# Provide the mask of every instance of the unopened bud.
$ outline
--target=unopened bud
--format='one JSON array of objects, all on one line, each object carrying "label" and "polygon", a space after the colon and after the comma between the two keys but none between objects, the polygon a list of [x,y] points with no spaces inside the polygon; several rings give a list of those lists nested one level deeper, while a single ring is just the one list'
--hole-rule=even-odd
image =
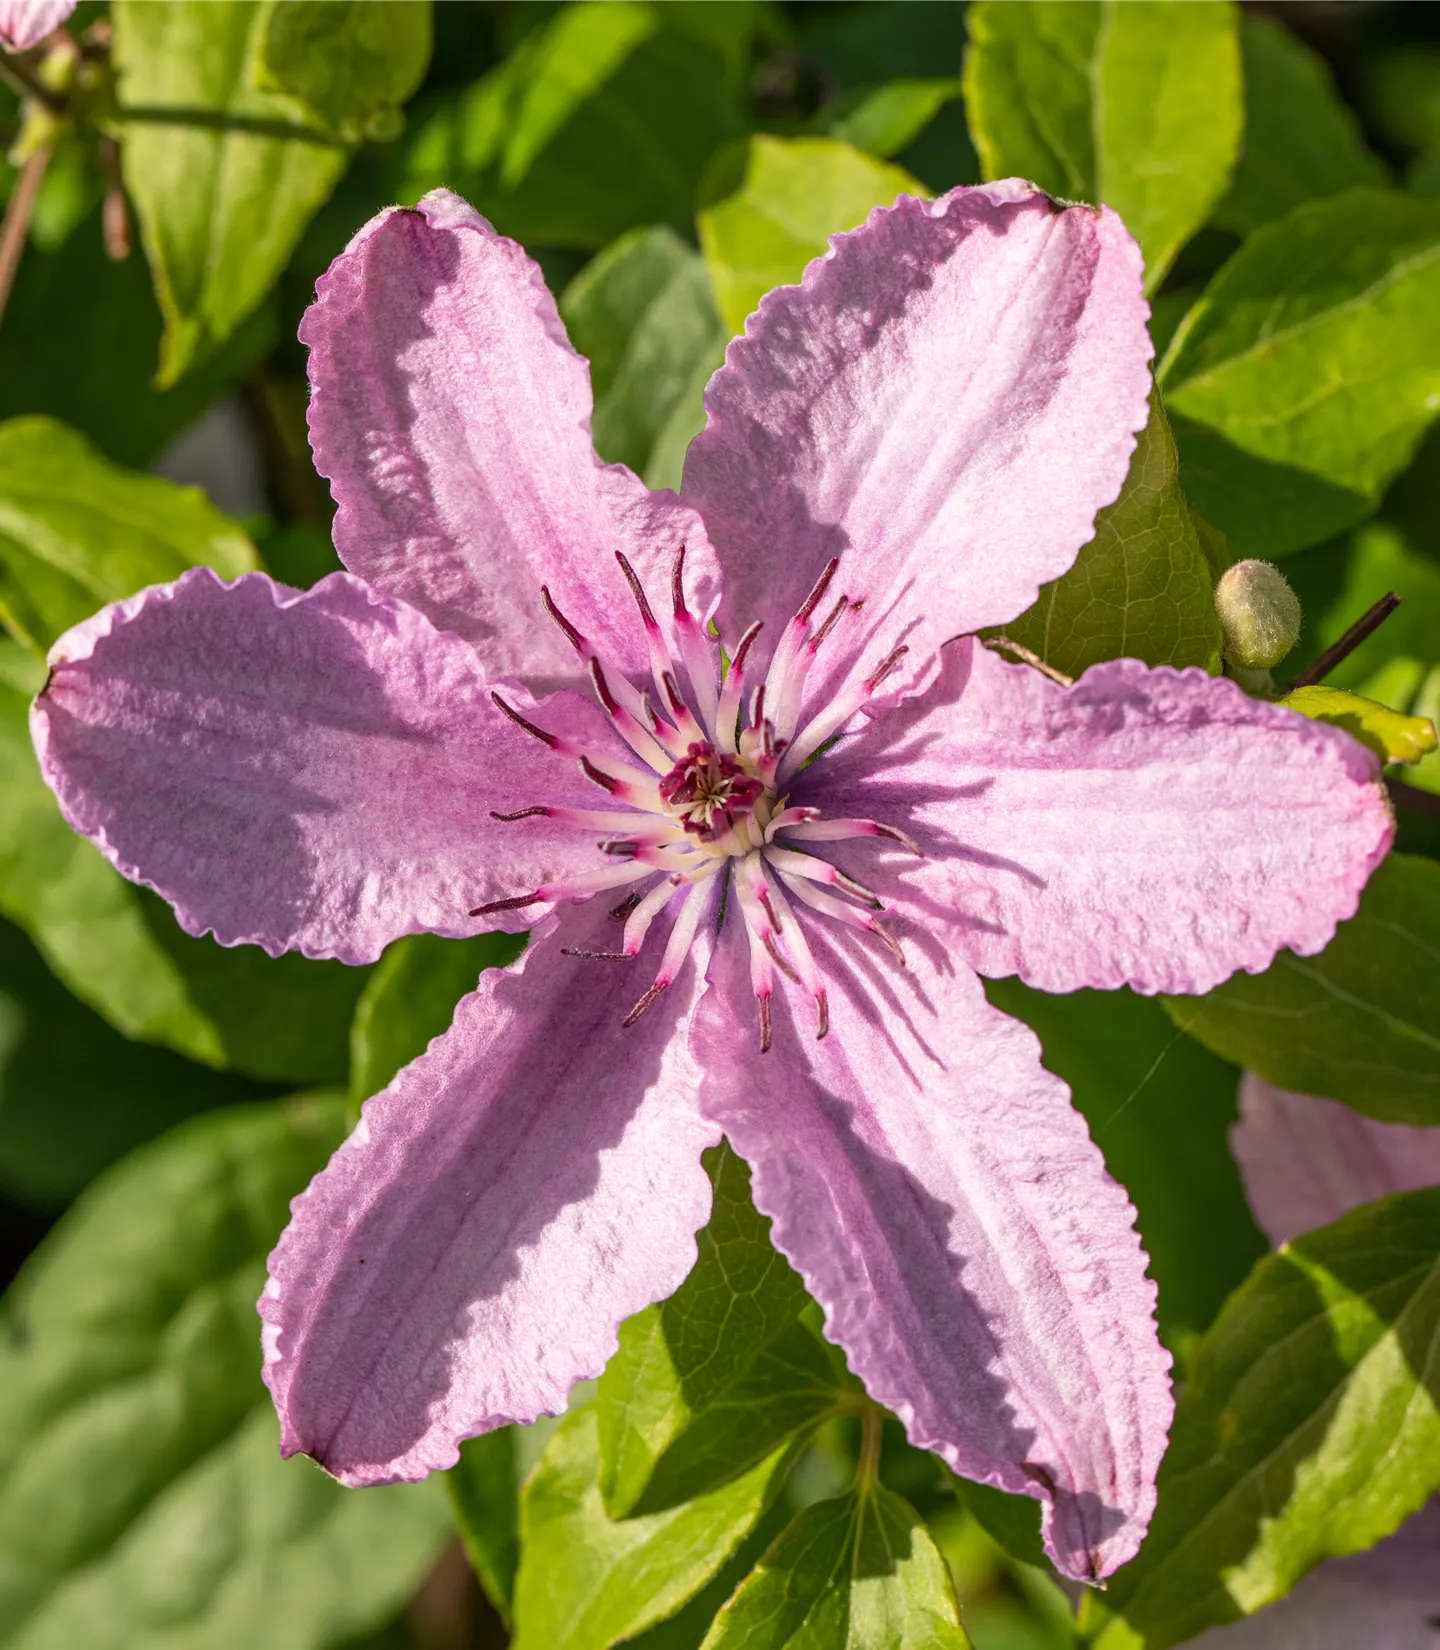
[{"label": "unopened bud", "polygon": [[1282,661],[1298,640],[1302,618],[1300,602],[1279,570],[1270,563],[1254,559],[1239,562],[1225,572],[1215,588],[1215,603],[1222,630],[1224,658],[1231,666],[1247,670],[1268,670]]}]

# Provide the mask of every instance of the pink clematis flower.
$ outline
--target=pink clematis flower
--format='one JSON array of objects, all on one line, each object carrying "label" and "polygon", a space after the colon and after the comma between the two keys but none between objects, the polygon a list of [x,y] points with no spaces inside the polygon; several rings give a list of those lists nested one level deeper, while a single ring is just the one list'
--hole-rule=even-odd
[{"label": "pink clematis flower", "polygon": [[[1336,1102],[1281,1090],[1246,1072],[1240,1086],[1240,1120],[1231,1130],[1231,1143],[1256,1221],[1277,1247],[1299,1234],[1335,1221],[1355,1206],[1397,1193],[1440,1184],[1440,1129],[1381,1123]],[[1392,1534],[1367,1551],[1322,1564],[1281,1600],[1245,1620],[1209,1632],[1190,1642],[1201,1650],[1440,1650],[1440,1498],[1433,1498]]]},{"label": "pink clematis flower", "polygon": [[204,569],[111,607],[62,638],[33,720],[37,749],[67,818],[200,934],[363,963],[402,933],[531,927],[528,952],[460,1003],[451,1029],[386,1089],[294,1209],[261,1304],[267,1368],[287,1452],[307,1451],[350,1485],[416,1477],[451,1464],[462,1437],[562,1409],[573,1383],[605,1366],[621,1320],[679,1286],[710,1203],[699,1152],[725,1134],[752,1166],[754,1197],[870,1392],[960,1473],[1041,1499],[1048,1548],[1069,1575],[1100,1577],[1134,1553],[1150,1513],[1172,1402],[1133,1214],[1029,1031],[988,1006],[976,971],[1015,972],[1050,990],[1107,985],[1197,992],[1287,946],[1314,953],[1350,912],[1392,832],[1373,757],[1345,736],[1203,675],[1115,661],[1065,689],[967,638],[1022,611],[1070,563],[1124,479],[1151,382],[1139,253],[1118,220],[1011,181],[882,209],[762,305],[713,381],[678,499],[593,456],[588,379],[534,263],[451,194],[372,221],[325,276],[301,332],[311,352],[311,444],[338,502],[335,541],[348,569],[301,595],[253,574],[227,585]]},{"label": "pink clematis flower", "polygon": [[0,0],[0,47],[13,51],[26,51],[36,45],[63,23],[75,10],[76,0]]}]

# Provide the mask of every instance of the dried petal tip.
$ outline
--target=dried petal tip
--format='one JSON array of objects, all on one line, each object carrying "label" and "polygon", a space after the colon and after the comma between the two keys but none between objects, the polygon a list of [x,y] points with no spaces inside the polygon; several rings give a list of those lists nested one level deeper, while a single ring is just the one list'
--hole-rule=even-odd
[{"label": "dried petal tip", "polygon": [[1223,634],[1225,660],[1233,667],[1250,670],[1267,670],[1279,664],[1294,647],[1300,632],[1302,616],[1300,603],[1281,572],[1270,563],[1251,559],[1234,564],[1221,578],[1215,590],[1215,603]]}]

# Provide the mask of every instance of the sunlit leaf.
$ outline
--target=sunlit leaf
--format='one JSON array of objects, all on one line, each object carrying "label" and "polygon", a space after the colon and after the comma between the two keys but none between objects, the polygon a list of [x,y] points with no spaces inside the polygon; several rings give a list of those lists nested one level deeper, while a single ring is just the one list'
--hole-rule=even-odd
[{"label": "sunlit leaf", "polygon": [[1294,690],[1279,702],[1307,716],[1340,727],[1371,749],[1385,762],[1417,763],[1437,747],[1436,727],[1429,718],[1403,715],[1374,700],[1339,689],[1325,686],[1310,686]]},{"label": "sunlit leaf", "polygon": [[431,56],[431,7],[427,0],[278,0],[269,10],[259,50],[259,82],[265,89],[287,93],[297,101],[301,118],[310,118],[339,137],[355,140],[372,135],[391,136],[396,113],[420,83]]}]

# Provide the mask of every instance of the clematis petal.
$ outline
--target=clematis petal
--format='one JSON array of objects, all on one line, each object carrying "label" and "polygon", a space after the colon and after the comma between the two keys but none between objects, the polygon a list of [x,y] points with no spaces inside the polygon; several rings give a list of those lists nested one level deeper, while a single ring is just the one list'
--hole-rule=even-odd
[{"label": "clematis petal", "polygon": [[1015,974],[1049,992],[1128,984],[1143,992],[1204,993],[1239,968],[1262,971],[1282,946],[1307,956],[1324,948],[1338,922],[1353,914],[1366,880],[1392,841],[1393,821],[1372,754],[1338,730],[1249,697],[1228,679],[1117,660],[1093,667],[1069,690],[966,639],[946,649],[940,673],[927,694],[884,714],[813,768],[805,799],[829,811],[873,817],[909,831],[929,857],[900,867],[912,906],[985,975]]},{"label": "clematis petal", "polygon": [[772,1240],[800,1271],[826,1315],[827,1329],[873,1397],[899,1414],[913,1443],[937,1451],[959,1474],[1042,1499],[1047,1548],[1066,1575],[1102,1577],[1135,1553],[1155,1503],[1154,1481],[1172,1411],[1166,1355],[1154,1330],[1155,1298],[1125,1192],[1109,1176],[1063,1083],[1043,1069],[1034,1034],[988,1005],[975,975],[924,962],[898,978],[833,952],[813,930],[810,938],[833,995],[829,1034],[818,1042],[776,992],[774,1046],[757,1052],[742,948],[721,942],[712,965],[712,988],[698,1008],[692,1044],[706,1073],[700,1104],[751,1165],[755,1205],[773,1218]]},{"label": "clematis petal", "polygon": [[1375,1121],[1336,1101],[1285,1091],[1247,1071],[1240,1084],[1240,1120],[1231,1130],[1231,1144],[1255,1218],[1275,1246],[1338,1219],[1351,1208],[1394,1194],[1440,1184],[1440,1127],[1419,1127]]},{"label": "clematis petal", "polygon": [[36,45],[64,22],[75,10],[76,0],[0,0],[0,46],[13,51],[25,51]]},{"label": "clematis petal", "polygon": [[560,1412],[575,1381],[599,1374],[616,1346],[620,1320],[676,1289],[696,1259],[695,1232],[707,1219],[711,1190],[698,1154],[719,1135],[694,1107],[697,1075],[683,1035],[702,981],[693,967],[630,1030],[618,1023],[640,990],[631,969],[567,957],[563,945],[595,946],[596,912],[568,910],[510,971],[490,971],[457,1010],[452,1028],[365,1106],[360,1126],[301,1197],[270,1263],[270,1281],[261,1300],[268,1382],[281,1417],[283,1450],[307,1452],[352,1486],[419,1477],[454,1464],[459,1440],[507,1423]]},{"label": "clematis petal", "polygon": [[[480,664],[467,643],[436,631],[422,615],[341,573],[300,594],[251,573],[228,585],[205,567],[103,610],[56,641],[48,683],[32,709],[32,730],[43,772],[71,826],[94,841],[121,873],[162,893],[189,932],[355,963],[373,960],[392,938],[421,929],[459,936],[496,926],[467,916],[472,907],[596,867],[595,845],[536,818],[500,825],[489,816],[537,802],[594,806],[595,787],[494,709]],[[598,742],[612,739],[602,714],[568,692],[531,712],[561,732],[583,725]],[[537,913],[510,913],[524,927]]]},{"label": "clematis petal", "polygon": [[733,636],[756,614],[794,612],[830,557],[843,552],[841,581],[852,596],[864,595],[872,626],[924,657],[951,636],[1014,617],[1032,603],[1040,585],[1061,575],[1092,535],[1095,512],[1118,495],[1147,410],[1149,342],[1138,249],[1112,211],[1060,206],[1030,185],[1014,180],[952,191],[931,203],[905,196],[831,242],[831,251],[808,266],[802,284],[768,293],[706,390],[707,424],[688,450],[681,497],[699,508],[726,570],[721,632]]},{"label": "clematis petal", "polygon": [[334,544],[348,568],[478,645],[489,671],[552,685],[576,678],[575,654],[541,607],[539,588],[547,582],[569,618],[610,660],[642,675],[649,657],[613,552],[623,551],[655,595],[668,587],[671,560],[685,541],[691,602],[707,613],[717,591],[713,558],[700,519],[668,492],[652,493],[625,467],[601,465],[588,434],[592,400],[587,365],[572,349],[537,264],[456,196],[437,189],[412,210],[388,209],[363,228],[320,281],[299,333],[310,350],[310,431],[316,466],[331,482],[337,508]]}]

